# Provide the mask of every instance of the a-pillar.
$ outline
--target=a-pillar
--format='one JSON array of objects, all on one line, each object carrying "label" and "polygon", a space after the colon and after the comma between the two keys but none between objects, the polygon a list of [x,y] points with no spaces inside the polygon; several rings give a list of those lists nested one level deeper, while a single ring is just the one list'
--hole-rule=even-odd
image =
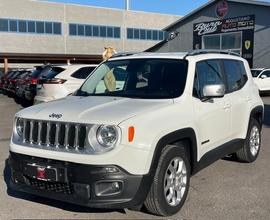
[{"label": "a-pillar", "polygon": [[8,71],[8,59],[6,58],[4,58],[4,72],[7,73]]}]

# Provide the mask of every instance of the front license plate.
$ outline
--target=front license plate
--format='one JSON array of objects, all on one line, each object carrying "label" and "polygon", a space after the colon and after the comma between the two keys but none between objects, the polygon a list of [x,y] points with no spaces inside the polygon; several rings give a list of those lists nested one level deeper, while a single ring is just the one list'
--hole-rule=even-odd
[{"label": "front license plate", "polygon": [[66,180],[65,170],[63,169],[58,168],[54,168],[50,166],[43,166],[35,164],[27,164],[24,169],[24,173],[25,175],[35,179],[44,180],[42,181],[59,182],[65,182]]}]

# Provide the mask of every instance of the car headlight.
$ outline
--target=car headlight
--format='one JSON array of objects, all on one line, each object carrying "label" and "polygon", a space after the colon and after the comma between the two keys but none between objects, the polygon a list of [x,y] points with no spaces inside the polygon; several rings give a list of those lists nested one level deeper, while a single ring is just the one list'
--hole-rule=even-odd
[{"label": "car headlight", "polygon": [[105,148],[110,148],[114,147],[118,140],[118,131],[116,127],[112,125],[102,125],[98,128],[97,133],[97,140],[100,145]]},{"label": "car headlight", "polygon": [[21,118],[17,118],[16,121],[15,126],[16,132],[19,137],[22,137],[23,134],[24,124],[23,120]]}]

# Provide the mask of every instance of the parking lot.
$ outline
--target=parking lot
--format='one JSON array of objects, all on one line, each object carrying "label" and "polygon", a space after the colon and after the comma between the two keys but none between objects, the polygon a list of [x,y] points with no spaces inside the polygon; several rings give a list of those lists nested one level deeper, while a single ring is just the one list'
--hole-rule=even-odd
[{"label": "parking lot", "polygon": [[[257,219],[269,219],[270,213],[270,192],[269,188],[270,184],[270,150],[269,146],[270,140],[270,98],[264,96],[265,108],[265,116],[263,130],[262,148],[258,160],[252,164],[237,163],[232,159],[224,159],[219,161],[192,177],[191,181],[191,185],[187,201],[179,214],[168,219]],[[22,108],[20,105],[16,104],[12,98],[0,94],[0,167],[1,171],[0,186],[0,219],[95,219],[156,219],[158,218],[145,212],[136,212],[128,210],[96,210],[55,201],[12,191],[7,189],[7,182],[10,174],[7,167],[9,140],[12,129],[12,120],[15,113]]]}]

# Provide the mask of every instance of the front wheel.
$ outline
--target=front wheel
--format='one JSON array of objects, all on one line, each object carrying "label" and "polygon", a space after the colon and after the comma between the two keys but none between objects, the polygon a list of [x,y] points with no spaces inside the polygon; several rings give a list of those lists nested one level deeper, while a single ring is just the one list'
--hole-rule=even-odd
[{"label": "front wheel", "polygon": [[188,157],[186,152],[184,146],[167,145],[164,149],[161,156],[152,185],[145,202],[145,205],[148,211],[154,214],[162,216],[170,216],[177,213],[183,205],[186,199],[189,187],[190,177],[190,167]]},{"label": "front wheel", "polygon": [[261,130],[260,125],[256,119],[251,118],[248,130],[247,136],[245,140],[244,146],[238,151],[236,153],[238,160],[249,163],[254,162],[257,158],[260,150],[261,142]]}]

